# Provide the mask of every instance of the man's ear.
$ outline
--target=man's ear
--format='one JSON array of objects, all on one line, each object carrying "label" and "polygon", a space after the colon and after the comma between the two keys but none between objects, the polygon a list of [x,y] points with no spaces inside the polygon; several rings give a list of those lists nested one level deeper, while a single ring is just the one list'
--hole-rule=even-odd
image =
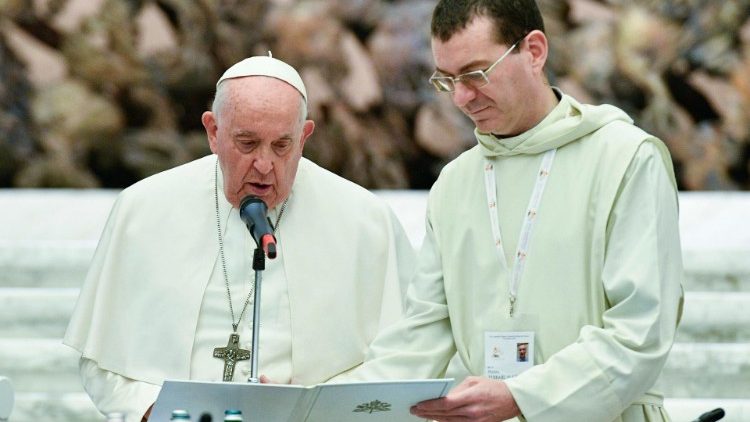
[{"label": "man's ear", "polygon": [[201,120],[206,132],[208,140],[209,146],[212,152],[216,154],[218,150],[217,133],[218,128],[217,124],[216,117],[213,112],[207,111],[202,114]]},{"label": "man's ear", "polygon": [[306,120],[304,124],[302,134],[300,140],[300,145],[303,149],[306,141],[314,131],[315,125],[314,121],[310,120]]},{"label": "man's ear", "polygon": [[531,65],[535,74],[543,74],[543,70],[549,51],[548,41],[544,33],[539,30],[534,30],[527,35],[525,41],[527,49],[531,55]]}]

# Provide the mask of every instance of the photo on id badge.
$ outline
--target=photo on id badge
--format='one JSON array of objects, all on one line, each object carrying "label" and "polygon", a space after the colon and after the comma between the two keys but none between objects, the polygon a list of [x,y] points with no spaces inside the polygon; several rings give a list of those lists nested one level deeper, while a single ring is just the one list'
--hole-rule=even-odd
[{"label": "photo on id badge", "polygon": [[518,324],[517,320],[509,326],[505,325],[499,330],[491,330],[485,331],[485,376],[491,379],[506,379],[511,378],[534,366],[534,332],[535,324],[531,323]]}]

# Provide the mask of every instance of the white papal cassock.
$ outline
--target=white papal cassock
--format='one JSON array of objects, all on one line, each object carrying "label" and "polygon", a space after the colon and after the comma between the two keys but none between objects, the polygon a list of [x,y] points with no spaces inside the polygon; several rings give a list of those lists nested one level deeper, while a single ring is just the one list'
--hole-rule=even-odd
[{"label": "white papal cassock", "polygon": [[[117,199],[103,233],[63,342],[82,353],[81,372],[85,388],[101,412],[126,411],[129,421],[137,421],[155,399],[164,379],[221,380],[224,362],[213,357],[213,348],[225,346],[232,329],[226,290],[219,254],[214,189],[216,155],[212,155],[148,178],[124,190]],[[401,297],[413,269],[413,251],[400,223],[387,205],[370,192],[323,169],[303,158],[300,162],[292,192],[277,231],[279,258],[267,261],[262,283],[259,371],[275,381],[311,384],[322,382],[361,363],[376,332],[401,317]],[[224,198],[220,169],[218,183],[219,210],[235,317],[239,316],[253,280],[252,255],[255,246],[237,212]],[[252,301],[239,327],[240,347],[250,349],[252,334]],[[249,371],[249,360],[238,364],[233,380],[246,381]],[[269,211],[270,220],[275,221],[278,210]]]}]

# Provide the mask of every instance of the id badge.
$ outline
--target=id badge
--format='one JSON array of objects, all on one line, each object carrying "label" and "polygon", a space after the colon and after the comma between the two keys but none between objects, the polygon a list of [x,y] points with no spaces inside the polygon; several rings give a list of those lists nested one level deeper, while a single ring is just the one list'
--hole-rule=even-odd
[{"label": "id badge", "polygon": [[486,330],[484,342],[484,374],[487,378],[501,380],[512,378],[534,366],[535,346],[535,333],[538,328],[538,315],[523,314],[511,319],[502,319],[494,330]]}]

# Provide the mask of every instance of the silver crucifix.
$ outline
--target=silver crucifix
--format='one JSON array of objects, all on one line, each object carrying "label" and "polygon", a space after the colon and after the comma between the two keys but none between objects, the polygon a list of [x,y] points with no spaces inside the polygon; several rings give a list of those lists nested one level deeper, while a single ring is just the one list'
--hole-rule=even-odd
[{"label": "silver crucifix", "polygon": [[218,347],[214,349],[213,356],[224,360],[223,382],[232,381],[235,368],[236,361],[246,360],[251,357],[251,351],[239,348],[239,335],[235,333],[231,333],[226,347]]}]

